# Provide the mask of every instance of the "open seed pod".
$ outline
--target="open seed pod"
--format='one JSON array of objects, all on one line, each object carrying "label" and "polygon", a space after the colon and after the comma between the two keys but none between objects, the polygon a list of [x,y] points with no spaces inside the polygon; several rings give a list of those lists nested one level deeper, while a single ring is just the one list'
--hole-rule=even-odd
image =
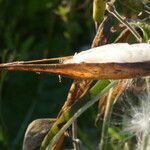
[{"label": "open seed pod", "polygon": [[59,64],[25,64],[17,63],[19,64],[14,63],[10,64],[1,64],[0,66],[0,70],[15,70],[30,71],[39,72],[52,73],[76,79],[92,79],[96,80],[103,79],[122,79],[133,78],[150,75],[150,44],[146,43],[134,44],[130,45],[126,43],[120,43],[116,44],[110,44],[87,50],[75,55],[71,58],[64,61],[63,63]]}]

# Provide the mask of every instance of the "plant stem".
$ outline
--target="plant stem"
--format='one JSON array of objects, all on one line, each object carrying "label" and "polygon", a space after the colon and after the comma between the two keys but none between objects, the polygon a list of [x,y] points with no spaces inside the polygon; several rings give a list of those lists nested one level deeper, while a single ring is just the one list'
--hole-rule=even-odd
[{"label": "plant stem", "polygon": [[146,84],[147,94],[150,94],[150,78],[148,77],[146,77],[145,82],[146,80]]},{"label": "plant stem", "polygon": [[142,137],[140,148],[140,150],[146,150],[148,145],[149,137],[148,135],[143,134]]},{"label": "plant stem", "polygon": [[107,143],[108,133],[108,129],[111,115],[113,103],[115,101],[112,101],[112,96],[111,98],[112,94],[112,89],[110,89],[109,94],[107,100],[106,110],[105,111],[103,123],[101,136],[99,148],[101,150],[106,150],[107,149],[106,145]]},{"label": "plant stem", "polygon": [[74,150],[79,150],[80,149],[79,146],[80,148],[79,142],[77,138],[77,120],[75,120],[72,124],[72,134],[73,146]]},{"label": "plant stem", "polygon": [[[81,99],[81,100],[77,102],[64,113],[61,115],[57,121],[50,130],[49,132],[44,139],[41,146],[41,150],[45,150],[47,147],[47,150],[52,150],[52,148],[53,144],[57,141],[70,125],[84,112],[96,102],[97,102],[102,95],[108,91],[111,87],[115,86],[118,82],[119,81],[114,81],[111,83],[103,89],[102,90],[101,92],[93,94],[92,92],[94,92],[90,90],[90,94],[91,92],[92,94],[92,99],[90,101],[86,99]],[[64,120],[65,118],[66,125],[65,123],[61,129],[58,128],[58,127]],[[94,89],[92,87],[92,90],[93,90],[98,87],[95,87]],[[99,86],[98,84],[97,86]]]},{"label": "plant stem", "polygon": [[110,3],[107,3],[106,5],[106,9],[113,15],[122,23],[128,28],[138,41],[139,42],[141,43],[142,42],[142,38],[141,37],[138,33],[127,21],[122,18],[116,10],[114,5]]}]

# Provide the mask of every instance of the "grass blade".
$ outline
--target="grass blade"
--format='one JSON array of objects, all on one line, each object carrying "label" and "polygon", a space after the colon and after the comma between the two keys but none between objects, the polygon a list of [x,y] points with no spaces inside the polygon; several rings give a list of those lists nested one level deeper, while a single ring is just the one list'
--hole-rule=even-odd
[{"label": "grass blade", "polygon": [[[63,114],[60,117],[53,126],[43,141],[41,146],[41,150],[45,150],[48,145],[48,149],[51,149],[53,145],[61,136],[66,130],[79,116],[96,102],[98,101],[100,97],[112,87],[116,85],[119,82],[117,81],[113,81],[113,82],[109,84],[110,83],[106,80],[102,80],[104,81],[101,81],[91,89],[89,93],[91,98],[91,100],[83,99],[79,101],[76,103],[71,107]],[[101,86],[103,87],[101,91],[96,90],[99,89]],[[62,125],[62,128],[60,128],[60,125]],[[96,91],[95,93],[93,92],[94,90]]]}]

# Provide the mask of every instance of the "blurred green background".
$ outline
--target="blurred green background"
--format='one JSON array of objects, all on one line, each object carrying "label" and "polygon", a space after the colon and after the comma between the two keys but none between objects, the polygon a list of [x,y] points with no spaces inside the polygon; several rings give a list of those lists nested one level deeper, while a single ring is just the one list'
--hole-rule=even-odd
[{"label": "blurred green background", "polygon": [[[54,57],[71,55],[90,46],[95,33],[94,23],[92,19],[92,0],[87,0],[83,1],[79,0],[0,0],[0,56],[1,62],[8,62],[16,60],[27,60],[47,58]],[[51,118],[56,117],[66,98],[69,87],[72,81],[71,79],[62,78],[62,82],[60,84],[59,81],[58,76],[54,75],[23,72],[1,72],[0,75],[0,149],[21,149],[23,136],[28,124],[35,119],[40,118]],[[97,109],[91,108],[83,116],[84,119],[78,122],[83,129],[79,131],[82,141],[86,143],[88,149],[93,149],[89,142],[92,138],[91,136],[95,129],[94,123]],[[135,11],[132,7],[125,7],[120,0],[116,3],[119,9],[122,13],[127,12],[129,17],[130,12],[134,12],[135,15],[139,13],[140,9]],[[96,130],[97,134],[95,136],[95,141],[91,141],[93,145],[99,141],[99,134]]]},{"label": "blurred green background", "polygon": [[[0,54],[1,62],[9,62],[15,60],[27,60],[38,59],[62,56],[71,55],[80,50],[85,46],[90,46],[94,33],[94,26],[91,15],[92,13],[92,3],[89,1],[82,2],[78,0],[69,1],[65,0],[0,0]],[[59,83],[58,75],[40,74],[25,72],[2,72],[0,75],[1,79],[0,80],[0,149],[21,149],[24,132],[30,122],[38,118],[51,118],[56,117],[66,98],[69,87],[71,84],[72,80],[63,78],[61,83]]]}]

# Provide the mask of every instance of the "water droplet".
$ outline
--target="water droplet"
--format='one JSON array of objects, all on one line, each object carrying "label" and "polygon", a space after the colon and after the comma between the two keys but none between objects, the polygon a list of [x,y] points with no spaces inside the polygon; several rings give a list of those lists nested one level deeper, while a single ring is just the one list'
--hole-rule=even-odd
[{"label": "water droplet", "polygon": [[62,79],[61,75],[58,75],[59,81],[61,84]]},{"label": "water droplet", "polygon": [[39,72],[37,72],[35,73],[40,75],[42,73]]}]

